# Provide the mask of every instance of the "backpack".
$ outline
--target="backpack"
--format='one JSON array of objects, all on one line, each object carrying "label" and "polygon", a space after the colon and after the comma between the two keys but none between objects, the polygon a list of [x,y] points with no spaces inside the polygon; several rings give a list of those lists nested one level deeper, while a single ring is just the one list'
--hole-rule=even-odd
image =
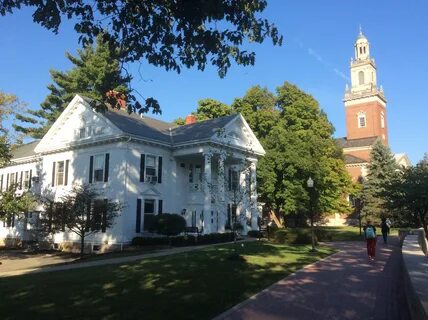
[{"label": "backpack", "polygon": [[374,239],[375,237],[375,235],[373,227],[369,226],[366,229],[365,234],[366,232],[366,238],[369,239]]}]

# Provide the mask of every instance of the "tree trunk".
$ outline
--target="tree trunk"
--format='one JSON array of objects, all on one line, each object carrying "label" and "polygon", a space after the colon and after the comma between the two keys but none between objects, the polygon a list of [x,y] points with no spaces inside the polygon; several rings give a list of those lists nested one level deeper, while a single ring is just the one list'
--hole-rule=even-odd
[{"label": "tree trunk", "polygon": [[82,234],[81,238],[81,242],[80,255],[81,260],[84,256],[84,242],[85,236],[86,235]]}]

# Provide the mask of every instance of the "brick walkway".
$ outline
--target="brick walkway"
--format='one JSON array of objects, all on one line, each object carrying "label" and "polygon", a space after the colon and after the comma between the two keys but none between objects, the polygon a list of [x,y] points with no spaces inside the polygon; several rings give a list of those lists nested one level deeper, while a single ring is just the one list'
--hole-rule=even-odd
[{"label": "brick walkway", "polygon": [[340,320],[345,319],[384,320],[410,320],[402,286],[401,267],[402,259],[397,237],[390,237],[390,243],[386,247],[379,237],[375,262],[368,262],[364,243],[360,242],[334,243],[334,246],[342,251],[324,260],[309,266],[282,280],[260,293],[218,316],[216,320],[232,319],[271,320],[277,319],[296,320]]}]

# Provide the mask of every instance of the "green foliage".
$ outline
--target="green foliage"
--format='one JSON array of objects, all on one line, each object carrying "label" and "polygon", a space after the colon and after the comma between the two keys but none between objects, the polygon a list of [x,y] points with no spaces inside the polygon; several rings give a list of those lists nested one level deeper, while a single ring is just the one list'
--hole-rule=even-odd
[{"label": "green foliage", "polygon": [[[77,57],[67,53],[67,57],[73,66],[71,70],[65,72],[54,70],[50,71],[53,83],[48,86],[50,92],[41,105],[41,109],[37,110],[29,110],[27,114],[17,115],[17,117],[24,125],[14,125],[15,130],[22,132],[35,138],[42,138],[49,128],[56,120],[77,93],[90,99],[93,108],[101,112],[107,109],[106,104],[119,109],[118,98],[123,95],[127,101],[129,111],[141,110],[136,99],[131,93],[128,87],[128,83],[132,78],[129,76],[122,76],[121,71],[121,67],[118,58],[118,50],[110,48],[108,44],[104,42],[101,36],[97,38],[96,46],[88,46],[82,50],[78,50]],[[155,107],[153,111],[159,111]],[[115,91],[115,95],[110,93]]]},{"label": "green foliage", "polygon": [[156,223],[155,221],[156,228],[158,233],[161,234],[169,236],[177,235],[182,232],[184,232],[186,226],[186,222],[184,218],[180,215],[176,214],[172,214],[164,213],[156,216]]},{"label": "green foliage", "polygon": [[374,219],[378,220],[388,214],[385,210],[385,203],[383,198],[387,185],[397,178],[398,167],[388,146],[384,145],[381,140],[377,140],[373,146],[371,153],[371,161],[368,168],[369,172],[364,182],[363,180],[363,187],[361,193],[361,197],[363,204],[362,213],[366,220],[369,219]]},{"label": "green foliage", "polygon": [[16,193],[17,186],[12,184],[7,190],[0,193],[0,221],[9,222],[12,218],[17,220],[25,218],[26,213],[33,210],[37,204],[37,199],[29,192],[25,192],[21,195],[18,196]]},{"label": "green foliage", "polygon": [[280,229],[276,231],[275,230],[274,239],[274,240],[276,243],[285,244],[287,240],[287,236],[288,232],[284,229]]},{"label": "green foliage", "polygon": [[250,230],[249,232],[248,230],[247,236],[253,238],[261,238],[263,237],[263,233],[258,230]]},{"label": "green foliage", "polygon": [[48,29],[58,32],[63,18],[74,20],[76,32],[80,35],[79,39],[85,44],[101,34],[112,46],[120,49],[119,56],[122,62],[131,62],[144,59],[153,65],[180,72],[184,65],[188,68],[194,66],[203,71],[208,63],[218,68],[219,75],[223,77],[233,62],[242,65],[254,65],[256,53],[240,48],[247,41],[261,43],[267,38],[271,38],[273,43],[280,45],[283,41],[277,29],[271,22],[258,17],[258,13],[263,12],[267,5],[267,0],[239,1],[216,0],[212,1],[187,1],[163,0],[141,1],[78,1],[64,2],[52,1],[36,3],[24,0],[0,2],[0,15],[11,14],[14,10],[27,6],[34,8],[33,20]]},{"label": "green foliage", "polygon": [[423,227],[427,235],[428,233],[428,165],[427,156],[415,166],[404,169],[402,173],[388,184],[381,195],[385,197],[385,207],[393,212],[394,221],[394,225],[398,226]]},{"label": "green foliage", "polygon": [[195,113],[198,121],[202,121],[221,117],[233,114],[232,113],[232,107],[213,99],[207,98],[198,101],[198,107]]},{"label": "green foliage", "polygon": [[9,142],[8,144],[7,136],[5,135],[0,135],[0,168],[6,166],[9,162],[11,158],[10,147]]}]

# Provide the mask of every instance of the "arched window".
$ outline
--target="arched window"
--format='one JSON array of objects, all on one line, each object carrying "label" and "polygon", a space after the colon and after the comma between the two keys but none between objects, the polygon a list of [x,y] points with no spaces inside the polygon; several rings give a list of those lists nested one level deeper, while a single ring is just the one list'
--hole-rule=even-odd
[{"label": "arched window", "polygon": [[365,55],[366,52],[366,47],[363,47],[363,51]]},{"label": "arched window", "polygon": [[361,71],[358,73],[359,79],[359,85],[363,85],[364,83],[364,73],[365,72]]},{"label": "arched window", "polygon": [[384,115],[382,112],[381,117],[381,128],[384,128],[385,126],[385,122]]}]

